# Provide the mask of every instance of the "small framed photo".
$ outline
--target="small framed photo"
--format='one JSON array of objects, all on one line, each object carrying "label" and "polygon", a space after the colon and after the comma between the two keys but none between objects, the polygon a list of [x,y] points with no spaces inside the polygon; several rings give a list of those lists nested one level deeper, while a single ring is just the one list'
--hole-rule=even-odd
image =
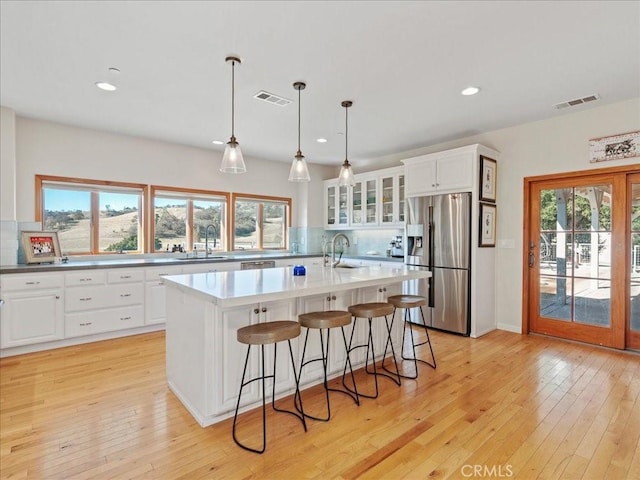
[{"label": "small framed photo", "polygon": [[640,131],[636,131],[627,133],[592,139],[589,140],[589,154],[591,163],[613,160],[618,160],[636,157],[640,157]]},{"label": "small framed photo", "polygon": [[480,201],[491,202],[496,202],[496,187],[497,165],[497,161],[484,156],[480,156]]},{"label": "small framed photo", "polygon": [[495,204],[480,203],[480,224],[479,247],[495,247],[496,239],[496,222],[497,208]]},{"label": "small framed photo", "polygon": [[28,231],[24,231],[20,234],[26,262],[26,264],[55,262],[58,257],[62,257],[57,232]]}]

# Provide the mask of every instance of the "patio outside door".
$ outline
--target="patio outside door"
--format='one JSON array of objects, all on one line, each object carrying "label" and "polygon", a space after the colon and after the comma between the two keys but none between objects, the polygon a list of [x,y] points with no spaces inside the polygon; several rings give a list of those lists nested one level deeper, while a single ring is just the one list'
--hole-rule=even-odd
[{"label": "patio outside door", "polygon": [[[627,178],[625,174],[608,175],[586,175],[535,182],[530,185],[529,205],[530,219],[528,244],[529,331],[618,348],[625,348],[626,313],[629,297],[626,246],[629,240],[626,202]],[[634,305],[635,316],[640,308],[636,301]],[[635,239],[640,243],[640,231]]]},{"label": "patio outside door", "polygon": [[629,238],[629,243],[630,247],[629,252],[630,258],[628,262],[630,269],[629,275],[628,302],[628,317],[626,337],[626,344],[628,348],[640,350],[640,174],[629,175],[628,190],[628,220],[630,225]]}]

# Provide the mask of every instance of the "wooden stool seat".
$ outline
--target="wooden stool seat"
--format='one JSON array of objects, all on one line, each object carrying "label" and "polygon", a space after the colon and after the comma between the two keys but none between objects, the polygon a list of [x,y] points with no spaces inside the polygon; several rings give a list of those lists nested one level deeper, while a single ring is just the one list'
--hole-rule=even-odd
[{"label": "wooden stool seat", "polygon": [[352,320],[350,312],[344,311],[319,311],[299,315],[298,318],[300,325],[307,328],[322,329],[332,328],[345,326],[350,324]]},{"label": "wooden stool seat", "polygon": [[394,310],[394,306],[389,303],[375,302],[370,303],[365,303],[353,305],[348,307],[349,312],[355,317],[364,318],[368,318],[381,317],[392,314]]},{"label": "wooden stool seat", "polygon": [[270,322],[262,323],[246,326],[237,330],[237,340],[241,343],[251,345],[263,345],[275,343],[286,340],[290,340],[299,336],[301,331],[300,324],[294,321],[272,321]]},{"label": "wooden stool seat", "polygon": [[387,301],[395,307],[398,308],[414,308],[428,305],[425,297],[414,295],[395,295],[388,297]]}]

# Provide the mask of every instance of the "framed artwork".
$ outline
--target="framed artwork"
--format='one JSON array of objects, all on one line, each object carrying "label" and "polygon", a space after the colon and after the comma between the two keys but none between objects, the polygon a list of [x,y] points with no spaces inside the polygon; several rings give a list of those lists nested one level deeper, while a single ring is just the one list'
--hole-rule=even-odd
[{"label": "framed artwork", "polygon": [[589,154],[591,163],[613,160],[631,158],[640,156],[640,131],[635,131],[606,137],[591,139],[589,141]]},{"label": "framed artwork", "polygon": [[496,202],[496,187],[497,161],[481,155],[480,158],[480,201],[491,202]]},{"label": "framed artwork", "polygon": [[27,264],[40,263],[55,262],[57,257],[61,257],[61,252],[57,232],[28,231],[24,231],[20,234],[26,262]]},{"label": "framed artwork", "polygon": [[495,204],[480,203],[480,226],[479,247],[495,247],[496,239],[496,222],[497,208]]}]

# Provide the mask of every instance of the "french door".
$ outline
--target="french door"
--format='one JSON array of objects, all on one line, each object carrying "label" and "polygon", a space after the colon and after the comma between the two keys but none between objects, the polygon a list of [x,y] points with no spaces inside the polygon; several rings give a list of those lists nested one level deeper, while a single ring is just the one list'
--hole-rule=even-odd
[{"label": "french door", "polygon": [[617,348],[640,348],[640,173],[618,168],[600,171],[604,173],[580,172],[553,177],[549,176],[525,180],[526,208],[527,215],[525,223],[526,255],[525,293],[526,302],[525,321],[528,331]]}]

